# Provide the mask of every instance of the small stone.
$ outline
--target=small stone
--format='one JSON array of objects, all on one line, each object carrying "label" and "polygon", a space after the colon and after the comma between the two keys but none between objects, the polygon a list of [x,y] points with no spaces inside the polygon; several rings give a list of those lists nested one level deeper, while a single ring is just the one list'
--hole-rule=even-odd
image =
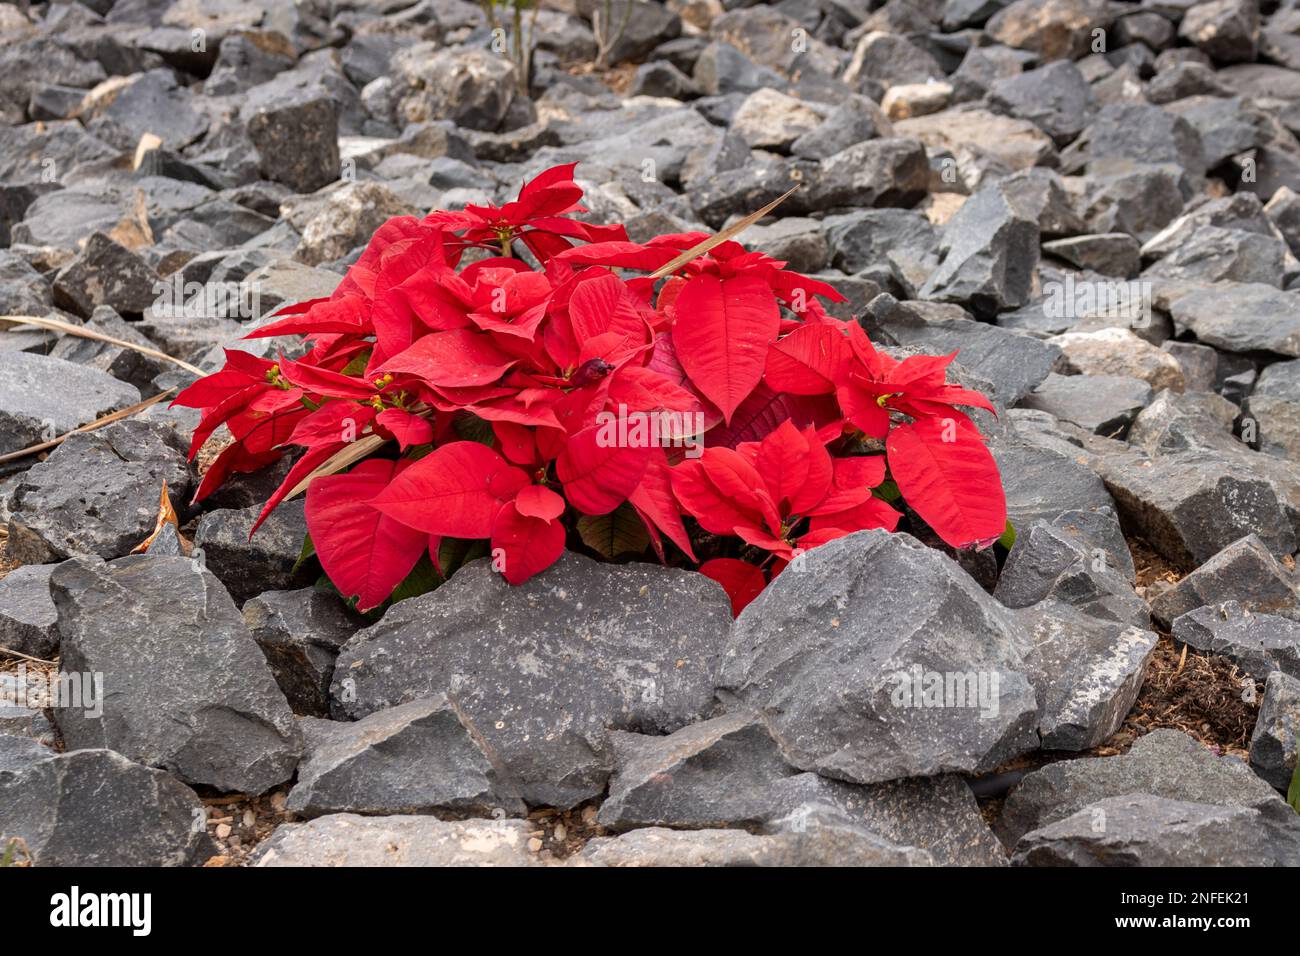
[{"label": "small stone", "polygon": [[1171,389],[1182,392],[1185,384],[1181,367],[1173,356],[1140,338],[1127,328],[1104,328],[1093,332],[1073,331],[1049,340],[1061,349],[1064,371],[1091,379],[1104,376],[1123,376],[1144,381],[1153,389]]},{"label": "small stone", "polygon": [[219,510],[210,512],[201,518],[194,535],[194,552],[225,586],[239,606],[267,589],[284,590],[310,583],[308,574],[301,569],[296,569],[307,533],[304,501],[282,502],[250,538],[250,532],[262,508],[256,505],[242,510]]},{"label": "small stone", "polygon": [[1151,604],[1152,615],[1161,626],[1169,627],[1174,619],[1196,608],[1237,599],[1244,609],[1255,612],[1274,613],[1294,612],[1300,602],[1300,598],[1289,574],[1254,534],[1250,534],[1228,546],[1201,566],[1184,577],[1172,588],[1159,595]]},{"label": "small stone", "polygon": [[244,102],[241,112],[249,137],[257,151],[260,170],[265,178],[281,183],[300,193],[312,192],[340,178],[341,172],[338,138],[338,105],[327,93],[301,89],[282,90],[272,83],[255,90]]},{"label": "small stone", "polygon": [[1257,774],[1277,789],[1283,791],[1288,789],[1296,771],[1297,759],[1297,740],[1300,733],[1300,680],[1281,671],[1275,671],[1268,675],[1259,712],[1250,743],[1249,757],[1251,766]]},{"label": "small stone", "polygon": [[1181,616],[1173,622],[1172,632],[1175,639],[1200,650],[1222,655],[1237,663],[1246,673],[1262,680],[1275,671],[1281,671],[1300,680],[1300,622],[1280,616],[1249,611],[1234,600],[1218,605],[1200,607]]},{"label": "small stone", "polygon": [[357,625],[336,596],[311,588],[297,590],[265,592],[244,602],[242,612],[244,621],[264,654],[277,682],[295,713],[317,717],[329,716],[329,688],[338,652],[357,629]]},{"label": "small stone", "polygon": [[12,651],[43,659],[50,659],[56,654],[58,646],[57,615],[49,591],[49,576],[57,565],[24,565],[13,570],[0,579],[0,646]]},{"label": "small stone", "polygon": [[1076,267],[1107,275],[1128,278],[1136,275],[1140,269],[1139,245],[1136,239],[1126,233],[1108,233],[1096,235],[1084,235],[1044,242],[1042,248],[1044,253],[1061,259]]},{"label": "small stone", "polygon": [[889,87],[881,102],[881,107],[890,120],[903,119],[935,113],[947,108],[952,100],[953,89],[950,84],[942,82],[926,82],[895,85]]},{"label": "small stone", "polygon": [[1151,401],[1152,389],[1146,382],[1128,375],[1067,375],[1050,374],[1038,388],[1023,399],[1022,407],[1047,411],[1061,421],[1070,422],[1098,435],[1122,436],[1136,416]]},{"label": "small stone", "polygon": [[98,231],[89,237],[82,252],[59,271],[54,280],[53,287],[55,304],[83,316],[89,316],[97,306],[106,305],[120,313],[143,314],[158,298],[162,285],[157,273],[135,254]]}]

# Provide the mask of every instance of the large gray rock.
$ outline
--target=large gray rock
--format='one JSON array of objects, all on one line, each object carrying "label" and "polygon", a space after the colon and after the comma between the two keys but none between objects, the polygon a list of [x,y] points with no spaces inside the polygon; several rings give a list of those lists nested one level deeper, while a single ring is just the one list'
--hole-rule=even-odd
[{"label": "large gray rock", "polygon": [[1269,351],[1288,356],[1300,356],[1300,296],[1260,283],[1218,283],[1211,285],[1192,286],[1192,291],[1171,298],[1169,310],[1175,323],[1194,332],[1198,340],[1229,352]]},{"label": "large gray rock", "polygon": [[691,828],[769,826],[811,804],[831,806],[861,827],[894,842],[927,850],[941,865],[1000,865],[1005,862],[1001,847],[986,826],[968,786],[959,777],[912,778],[862,787],[795,770],[786,762],[759,715],[741,710],[658,737],[617,732],[611,735],[617,762],[608,797],[601,807],[598,823],[615,831],[644,826]]},{"label": "large gray rock", "polygon": [[427,698],[377,712],[353,723],[307,718],[302,721],[306,751],[298,772],[298,782],[288,796],[287,809],[306,816],[347,811],[376,815],[453,811],[489,816],[497,812],[521,817],[526,810],[507,774],[502,771],[499,758],[482,742],[481,732],[460,713],[455,703],[442,696]]},{"label": "large gray rock", "polygon": [[1088,467],[1062,453],[1025,442],[995,442],[989,447],[998,464],[1007,501],[1008,518],[1017,529],[1027,528],[1036,520],[1053,521],[1067,512],[1114,508],[1115,504],[1101,479]]},{"label": "large gray rock", "polygon": [[812,210],[840,206],[859,208],[878,206],[910,206],[923,197],[928,189],[929,168],[924,147],[918,140],[905,138],[871,139],[852,145],[822,160],[820,174],[808,187],[807,204]]},{"label": "large gray rock", "polygon": [[516,94],[516,71],[510,60],[487,49],[465,48],[431,49],[432,44],[421,43],[401,52],[394,59],[394,65],[405,90],[397,108],[398,125],[431,120],[451,120],[461,127],[486,131],[494,131],[505,118]]},{"label": "large gray rock", "polygon": [[58,436],[107,414],[140,401],[139,390],[102,372],[52,357],[13,351],[0,351],[0,453],[14,451]]},{"label": "large gray rock", "polygon": [[528,803],[566,807],[602,793],[613,761],[606,736],[609,729],[663,734],[710,715],[719,657],[727,638],[731,616],[726,596],[713,582],[694,573],[641,564],[609,566],[567,551],[556,564],[518,588],[507,585],[485,560],[469,564],[435,592],[395,604],[380,623],[356,633],[339,655],[331,692],[335,716],[355,718],[436,693],[451,696],[518,781]]},{"label": "large gray rock", "polygon": [[1215,805],[1141,793],[1104,798],[1063,819],[1025,834],[1016,845],[1012,863],[1019,866],[1138,866],[1145,867],[1300,866],[1300,820],[1271,817],[1252,807]]},{"label": "large gray rock", "polygon": [[165,425],[127,419],[92,432],[73,434],[44,461],[35,465],[19,479],[9,502],[9,554],[23,563],[47,563],[74,556],[97,556],[108,559],[128,554],[155,528],[164,480],[174,507],[188,500],[192,479],[178,435]]},{"label": "large gray rock", "polygon": [[803,556],[801,568],[782,575],[737,618],[723,664],[719,695],[763,712],[786,759],[798,768],[857,783],[872,783],[905,777],[986,770],[1036,745],[1038,702],[1030,679],[1032,642],[1012,614],[991,598],[951,560],[906,535],[866,530],[826,544]]},{"label": "large gray rock", "polygon": [[241,112],[249,138],[257,151],[261,173],[265,178],[281,183],[300,193],[312,192],[340,178],[341,172],[338,138],[338,104],[327,92],[302,89],[283,90],[269,83],[245,99]]},{"label": "large gray rock", "polygon": [[52,658],[58,647],[57,615],[49,592],[49,576],[57,565],[25,565],[10,571],[0,582],[0,645],[10,650],[44,659]]},{"label": "large gray rock", "polygon": [[368,817],[338,812],[304,823],[282,824],[258,848],[249,865],[260,867],[302,867],[527,866],[539,864],[538,857],[527,849],[532,827],[522,820],[481,820],[443,821],[429,816],[402,816]]},{"label": "large gray rock", "polygon": [[1148,663],[1157,646],[1158,634],[1133,625],[1093,618],[1068,605],[1049,600],[1019,612],[1035,642],[1040,669],[1039,684],[1042,691],[1043,709],[1039,730],[1043,749],[1081,751],[1099,745],[1118,730],[1141,690]]},{"label": "large gray rock", "polygon": [[1063,146],[1075,137],[1085,128],[1092,105],[1092,92],[1085,78],[1073,62],[1059,61],[1021,74],[996,80],[990,88],[989,103],[995,110],[1032,122]]},{"label": "large gray rock", "polygon": [[264,654],[277,682],[295,713],[317,717],[327,717],[329,713],[329,688],[338,652],[359,626],[337,596],[312,587],[291,591],[269,591],[245,602],[242,611],[244,621]]},{"label": "large gray rock", "polygon": [[158,298],[163,286],[156,272],[137,255],[102,233],[96,232],[90,235],[81,251],[54,276],[53,291],[55,304],[83,316],[89,316],[97,306],[106,305],[121,313],[143,314]]},{"label": "large gray rock", "polygon": [[1136,570],[1114,513],[1108,508],[1096,511],[1068,511],[1049,522],[1040,520],[1018,530],[1016,540],[998,578],[994,595],[1008,607],[1025,609],[1049,598],[1074,607],[1093,618],[1144,627],[1150,623],[1147,604],[1132,589]]},{"label": "large gray rock", "polygon": [[1180,393],[1165,390],[1158,393],[1149,405],[1138,414],[1126,437],[1127,442],[1154,457],[1184,451],[1216,451],[1237,455],[1248,450],[1233,434],[1232,429],[1240,410],[1228,400],[1212,392]]},{"label": "large gray rock", "polygon": [[1125,375],[1065,375],[1051,374],[1021,402],[1024,407],[1048,412],[1060,420],[1072,423],[1095,433],[1109,437],[1121,436],[1136,416],[1151,401],[1152,391],[1147,382]]},{"label": "large gray rock", "polygon": [[80,559],[63,563],[51,576],[50,588],[58,614],[62,668],[69,673],[103,674],[102,715],[69,706],[55,709],[56,722],[69,748],[108,747],[142,763],[166,769],[184,782],[255,795],[290,778],[301,751],[301,735],[265,661],[220,582],[188,558],[139,555],[108,562]]},{"label": "large gray rock", "polygon": [[1227,657],[1249,674],[1262,679],[1277,670],[1300,679],[1300,622],[1280,616],[1249,611],[1234,600],[1217,605],[1200,607],[1181,616],[1173,621],[1172,632],[1175,639],[1198,649]]},{"label": "large gray rock", "polygon": [[920,297],[965,304],[979,317],[987,318],[1002,310],[1021,306],[1029,300],[1039,253],[1039,228],[1036,220],[1027,216],[998,185],[982,189],[965,202],[944,228],[940,245],[940,264],[919,292]]},{"label": "large gray rock", "polygon": [[1159,624],[1168,628],[1174,619],[1195,608],[1236,599],[1246,610],[1265,613],[1294,612],[1300,600],[1291,576],[1273,556],[1256,535],[1251,534],[1231,544],[1151,602],[1151,614]]},{"label": "large gray rock", "polygon": [[1162,798],[1231,807],[1253,808],[1276,819],[1295,814],[1268,785],[1235,758],[1218,757],[1206,747],[1180,731],[1160,729],[1138,738],[1127,755],[1087,758],[1052,763],[1025,776],[1008,796],[997,828],[1006,843],[1015,844],[1024,834],[1064,819],[1104,798],[1146,793]]},{"label": "large gray rock", "polygon": [[194,792],[163,771],[143,767],[108,749],[88,749],[59,754],[21,738],[0,734],[0,847],[13,837],[23,839],[36,866],[71,867],[183,866],[200,864],[217,850],[203,826],[205,809]]},{"label": "large gray rock", "polygon": [[1102,478],[1115,499],[1122,521],[1137,531],[1169,560],[1189,570],[1207,561],[1225,547],[1247,534],[1255,533],[1272,554],[1282,556],[1296,551],[1296,533],[1273,484],[1239,466],[1233,458],[1211,452],[1187,451],[1147,460],[1143,457],[1116,457],[1099,461]]},{"label": "large gray rock", "polygon": [[1268,675],[1256,724],[1250,741],[1249,762],[1256,773],[1277,789],[1287,791],[1296,771],[1297,761],[1297,743],[1300,732],[1300,679],[1278,670]]},{"label": "large gray rock", "polygon": [[1227,64],[1254,61],[1260,42],[1260,11],[1256,0],[1206,0],[1187,9],[1179,29],[1179,36],[1193,43],[1216,62]]}]

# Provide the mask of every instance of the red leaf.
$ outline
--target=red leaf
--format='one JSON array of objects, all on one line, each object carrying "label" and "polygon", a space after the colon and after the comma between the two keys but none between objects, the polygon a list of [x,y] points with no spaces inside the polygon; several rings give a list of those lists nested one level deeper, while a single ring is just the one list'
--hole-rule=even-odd
[{"label": "red leaf", "polygon": [[350,473],[320,477],[308,487],[306,505],[307,528],[322,568],[342,594],[349,597],[356,596],[358,609],[364,611],[379,605],[410,572],[428,545],[427,535],[401,523],[375,509],[368,501],[386,487],[402,463],[379,459],[360,462]]},{"label": "red leaf", "polygon": [[738,617],[742,610],[763,591],[766,583],[762,570],[754,565],[737,559],[727,558],[717,558],[706,562],[699,567],[699,572],[720,584],[731,600],[733,617]]},{"label": "red leaf", "polygon": [[727,422],[758,384],[763,374],[769,344],[776,338],[780,324],[780,312],[775,298],[765,282],[757,276],[743,275],[723,280],[707,275],[700,275],[687,281],[675,300],[676,318],[671,333],[677,356],[696,387],[719,408]]},{"label": "red leaf", "polygon": [[925,419],[897,427],[890,433],[886,444],[889,469],[907,503],[951,547],[986,546],[1004,533],[1007,519],[1005,498],[996,463],[975,430],[954,417],[950,419]]},{"label": "red leaf", "polygon": [[390,408],[380,413],[376,418],[377,423],[393,435],[402,451],[412,446],[430,443],[434,436],[432,424],[426,419],[399,408]]},{"label": "red leaf", "polygon": [[832,392],[852,354],[848,340],[838,328],[831,325],[803,325],[771,346],[766,357],[765,381],[775,391],[808,396]]},{"label": "red leaf", "polygon": [[491,542],[494,552],[499,549],[503,577],[512,585],[519,585],[555,562],[564,551],[565,531],[561,522],[521,514],[513,501],[501,508],[492,526]]},{"label": "red leaf", "polygon": [[546,521],[553,521],[563,514],[565,507],[565,500],[553,491],[541,485],[529,485],[520,490],[514,501],[515,508],[521,516],[539,518]]},{"label": "red leaf", "polygon": [[556,461],[556,473],[564,485],[565,495],[573,506],[586,514],[599,515],[613,510],[635,490],[646,470],[652,449],[648,446],[619,447],[599,441],[600,427],[591,426],[571,436]]},{"label": "red leaf", "polygon": [[666,455],[662,448],[654,448],[649,463],[640,483],[628,499],[644,520],[660,529],[693,561],[697,560],[681,517],[679,507],[672,490],[671,474]]},{"label": "red leaf", "polygon": [[465,329],[455,329],[425,335],[404,351],[386,361],[379,371],[412,374],[435,386],[470,386],[485,385],[497,381],[516,361],[497,347],[489,334]]},{"label": "red leaf", "polygon": [[444,445],[412,464],[371,502],[383,513],[411,527],[432,534],[469,539],[484,538],[490,536],[493,520],[503,504],[529,483],[527,473],[511,465],[493,450],[477,442],[461,441]]}]

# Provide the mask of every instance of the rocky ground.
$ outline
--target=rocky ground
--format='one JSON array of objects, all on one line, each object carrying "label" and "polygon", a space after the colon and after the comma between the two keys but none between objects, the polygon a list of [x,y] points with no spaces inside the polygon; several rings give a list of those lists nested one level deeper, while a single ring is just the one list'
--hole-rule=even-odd
[{"label": "rocky ground", "polygon": [[[959,355],[961,379],[993,395],[1002,414],[980,418],[1002,470],[1017,538],[1011,551],[950,554],[903,534],[864,532],[814,550],[732,623],[723,592],[699,574],[644,564],[608,565],[574,554],[518,589],[477,565],[373,622],[353,617],[296,565],[304,529],[301,503],[283,507],[250,544],[246,529],[279,474],[235,480],[198,511],[185,508],[198,476],[183,456],[195,418],[161,402],[33,455],[24,449],[184,384],[192,374],[153,354],[29,325],[0,333],[0,506],[7,522],[0,613],[0,749],[0,862],[48,864],[884,864],[893,865],[1300,864],[1300,820],[1285,802],[1300,726],[1300,607],[1295,566],[1300,495],[1300,11],[1254,0],[941,0],[634,3],[617,42],[597,44],[591,0],[553,0],[538,14],[531,84],[525,85],[477,5],[459,0],[93,0],[0,7],[0,314],[57,318],[213,370],[240,335],[279,304],[326,294],[386,217],[512,195],[525,177],[576,160],[593,221],[625,221],[633,237],[726,225],[798,184],[800,189],[744,241],[834,283],[878,343]],[[916,666],[918,679],[971,676],[977,700],[899,698],[894,675]],[[102,682],[103,695],[45,697],[54,668]],[[181,517],[141,555],[127,556],[154,530],[164,480]]]}]

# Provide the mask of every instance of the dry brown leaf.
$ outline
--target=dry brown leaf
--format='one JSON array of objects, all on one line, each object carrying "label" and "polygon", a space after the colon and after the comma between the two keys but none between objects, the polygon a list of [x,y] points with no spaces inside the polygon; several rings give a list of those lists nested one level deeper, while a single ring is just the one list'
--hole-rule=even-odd
[{"label": "dry brown leaf", "polygon": [[728,241],[767,215],[796,191],[800,187],[796,185],[775,200],[763,207],[684,252],[651,274],[650,278],[655,279],[663,278],[724,242]]},{"label": "dry brown leaf", "polygon": [[133,549],[130,553],[146,553],[150,547],[165,527],[169,524],[176,528],[179,536],[179,522],[168,493],[168,487],[165,479],[163,479],[159,509],[155,527],[148,537]]}]

